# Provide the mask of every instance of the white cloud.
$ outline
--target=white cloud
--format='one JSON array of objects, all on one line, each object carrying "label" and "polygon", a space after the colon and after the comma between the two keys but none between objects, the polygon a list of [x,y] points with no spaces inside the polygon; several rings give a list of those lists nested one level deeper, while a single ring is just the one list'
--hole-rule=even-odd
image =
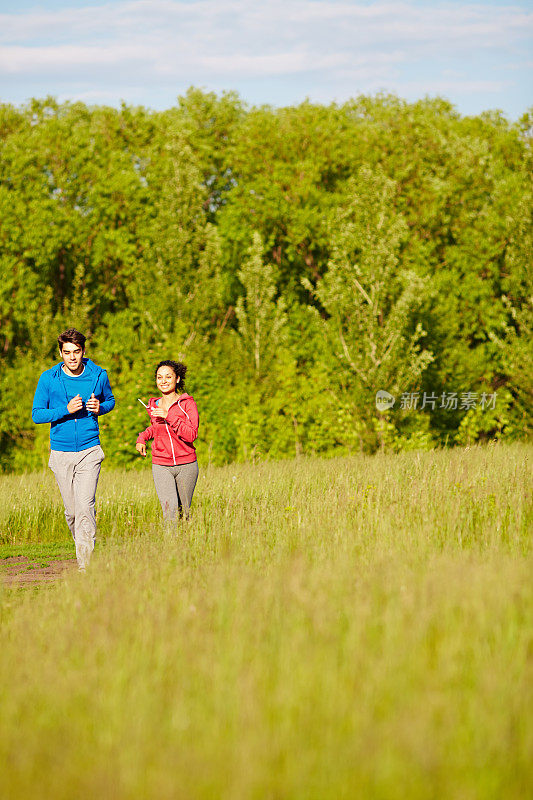
[{"label": "white cloud", "polygon": [[[422,7],[412,2],[377,2],[366,4],[344,0],[200,0],[191,3],[180,0],[127,0],[95,6],[74,7],[54,11],[36,10],[0,14],[0,73],[8,80],[31,85],[47,83],[50,93],[67,94],[70,81],[78,96],[93,92],[99,96],[109,90],[103,82],[106,75],[118,86],[151,88],[162,84],[185,86],[192,84],[239,89],[239,81],[275,79],[307,80],[303,93],[323,92],[328,85],[342,93],[400,86],[399,70],[423,62],[430,73],[437,57],[447,62],[442,69],[462,63],[457,81],[443,71],[436,77],[432,91],[446,91],[446,86],[457,86],[473,53],[493,58],[504,55],[517,62],[517,52],[533,34],[533,12],[519,2],[512,6],[453,4],[437,0]],[[498,91],[499,82],[479,75],[462,82],[476,92],[476,86]],[[421,84],[430,84],[430,74]]]},{"label": "white cloud", "polygon": [[461,77],[455,80],[415,81],[403,82],[402,87],[406,92],[421,95],[429,93],[446,95],[453,94],[466,94],[474,92],[493,93],[501,92],[510,86],[510,82],[503,81],[483,80],[466,80]]},{"label": "white cloud", "polygon": [[[108,67],[131,61],[145,61],[152,60],[154,56],[152,48],[140,48],[136,45],[114,44],[107,46],[87,46],[65,45],[52,48],[41,46],[31,47],[31,70],[42,70],[59,68],[64,69],[97,65]],[[22,46],[0,48],[0,69],[13,73],[29,71],[30,67],[27,62],[28,56],[28,49]]]}]

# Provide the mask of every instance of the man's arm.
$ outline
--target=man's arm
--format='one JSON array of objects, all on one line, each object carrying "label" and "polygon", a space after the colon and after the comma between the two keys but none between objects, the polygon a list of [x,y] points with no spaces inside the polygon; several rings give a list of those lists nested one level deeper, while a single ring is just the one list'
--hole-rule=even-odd
[{"label": "man's arm", "polygon": [[106,371],[104,371],[102,382],[102,388],[99,396],[100,404],[98,414],[100,416],[110,412],[115,406],[115,400]]},{"label": "man's arm", "polygon": [[67,406],[67,402],[56,408],[49,408],[49,390],[48,383],[44,372],[39,379],[34,398],[32,410],[32,418],[33,422],[38,424],[43,423],[49,423],[57,421],[64,417],[68,416],[69,412]]}]

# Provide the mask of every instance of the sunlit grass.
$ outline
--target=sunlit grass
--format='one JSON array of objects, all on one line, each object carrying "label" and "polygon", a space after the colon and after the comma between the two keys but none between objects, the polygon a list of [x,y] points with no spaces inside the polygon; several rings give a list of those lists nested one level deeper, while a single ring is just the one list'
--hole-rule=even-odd
[{"label": "sunlit grass", "polygon": [[[31,591],[3,589],[0,667],[0,765],[2,792],[6,797],[81,798],[399,798],[524,798],[530,786],[533,727],[528,710],[532,697],[528,661],[531,657],[531,446],[515,446],[318,461],[309,459],[201,471],[191,523],[171,532],[162,527],[150,473],[103,472],[99,493],[100,542],[87,575],[70,574],[54,585]],[[2,477],[0,529],[5,552],[17,543],[69,541],[53,476]]]}]

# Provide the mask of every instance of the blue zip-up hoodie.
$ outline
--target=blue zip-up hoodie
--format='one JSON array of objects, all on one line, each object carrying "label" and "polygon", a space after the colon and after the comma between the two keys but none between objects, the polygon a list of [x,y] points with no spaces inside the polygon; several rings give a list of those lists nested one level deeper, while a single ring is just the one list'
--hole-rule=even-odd
[{"label": "blue zip-up hoodie", "polygon": [[66,452],[77,452],[100,444],[97,416],[87,410],[85,404],[93,392],[100,401],[99,417],[109,412],[115,407],[115,401],[106,371],[87,358],[83,358],[85,369],[83,374],[91,379],[89,383],[86,379],[80,383],[80,392],[84,405],[77,413],[69,414],[67,407],[69,400],[67,393],[66,383],[63,379],[62,362],[47,370],[40,376],[33,401],[32,420],[36,423],[51,423],[50,436],[51,449]]}]

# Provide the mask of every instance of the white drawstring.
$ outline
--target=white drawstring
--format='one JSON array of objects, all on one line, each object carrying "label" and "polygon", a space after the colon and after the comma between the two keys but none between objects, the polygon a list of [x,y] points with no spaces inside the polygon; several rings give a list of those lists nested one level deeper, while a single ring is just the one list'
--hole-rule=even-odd
[{"label": "white drawstring", "polygon": [[189,416],[185,410],[182,407],[180,403],[179,398],[177,402],[180,409],[187,417],[189,420],[190,421],[191,421]]}]

